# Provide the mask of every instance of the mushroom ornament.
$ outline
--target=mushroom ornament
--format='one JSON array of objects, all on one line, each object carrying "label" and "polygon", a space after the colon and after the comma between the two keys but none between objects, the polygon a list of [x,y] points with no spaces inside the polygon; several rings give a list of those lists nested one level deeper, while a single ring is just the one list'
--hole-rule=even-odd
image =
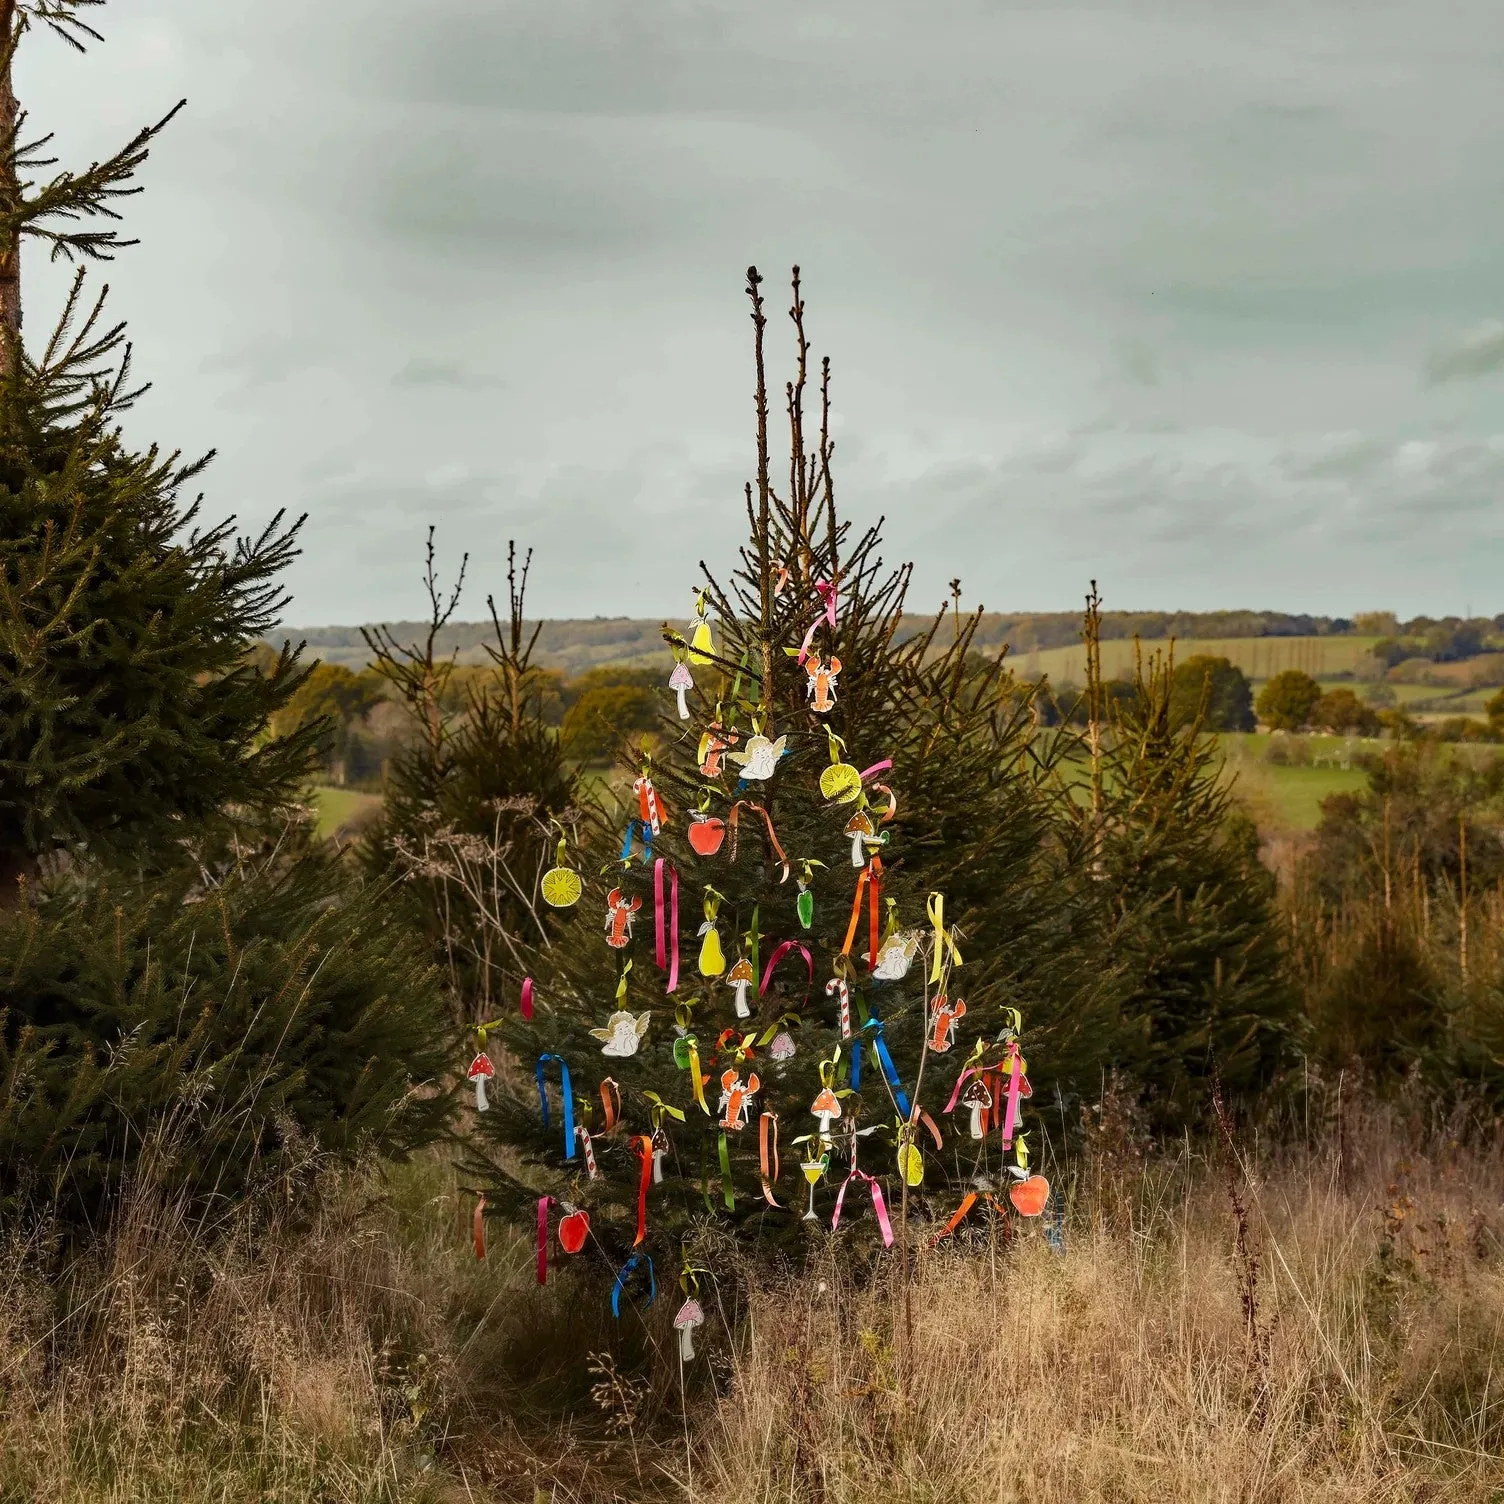
[{"label": "mushroom ornament", "polygon": [[983,1117],[993,1104],[992,1094],[978,1075],[967,1087],[961,1099],[962,1104],[970,1108],[971,1114],[969,1129],[969,1136],[973,1139],[980,1139],[984,1137]]},{"label": "mushroom ornament", "polygon": [[832,1087],[824,1086],[811,1105],[810,1111],[819,1120],[819,1133],[822,1139],[828,1136],[830,1121],[842,1117],[842,1109],[840,1101]]},{"label": "mushroom ornament", "polygon": [[865,865],[865,855],[864,842],[875,837],[875,828],[871,818],[865,809],[859,808],[845,825],[843,834],[851,840],[851,857],[852,865],[859,868]]},{"label": "mushroom ornament", "polygon": [[477,1112],[486,1112],[489,1107],[485,1089],[486,1081],[495,1075],[495,1067],[487,1054],[482,1050],[475,1057],[468,1068],[467,1077],[475,1083],[475,1103]]},{"label": "mushroom ornament", "polygon": [[747,781],[759,781],[771,778],[784,752],[787,740],[786,735],[773,740],[759,733],[748,738],[744,751],[728,753],[729,759],[740,766],[742,778]]},{"label": "mushroom ornament", "polygon": [[679,719],[688,719],[690,714],[686,699],[687,691],[693,687],[693,678],[687,663],[680,659],[675,665],[668,682],[668,687],[676,692]]},{"label": "mushroom ornament", "polygon": [[650,1011],[635,1015],[619,1009],[610,1015],[604,1028],[591,1029],[592,1036],[604,1042],[602,1052],[606,1057],[625,1058],[636,1054],[638,1047],[648,1028],[651,1016]]},{"label": "mushroom ornament", "polygon": [[692,1362],[696,1355],[693,1340],[694,1329],[703,1324],[705,1319],[701,1304],[691,1296],[683,1304],[674,1318],[674,1326],[679,1335],[679,1355],[682,1362]]},{"label": "mushroom ornament", "polygon": [[744,1019],[750,1017],[752,1011],[747,999],[747,989],[756,979],[749,960],[744,956],[738,958],[726,978],[726,983],[734,989],[736,1017]]}]

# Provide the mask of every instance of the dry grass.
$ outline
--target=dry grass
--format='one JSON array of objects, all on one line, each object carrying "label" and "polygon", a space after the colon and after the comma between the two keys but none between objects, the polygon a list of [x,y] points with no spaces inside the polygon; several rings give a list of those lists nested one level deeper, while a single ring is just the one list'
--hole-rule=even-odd
[{"label": "dry grass", "polygon": [[[850,1276],[856,1245],[832,1242],[806,1276],[773,1281],[722,1248],[706,1307],[732,1317],[691,1375],[687,1442],[673,1355],[671,1273],[647,1324],[609,1321],[603,1289],[560,1280],[536,1289],[526,1240],[496,1240],[484,1265],[469,1255],[461,1197],[441,1162],[327,1182],[312,1222],[250,1218],[215,1233],[183,1226],[144,1200],[83,1258],[61,1259],[40,1230],[0,1262],[0,1499],[74,1501],[634,1500],[718,1497],[730,1504],[985,1501],[1495,1501],[1503,1488],[1504,1162],[1490,1135],[1421,1134],[1395,1115],[1348,1118],[1314,1147],[1254,1153],[1229,1176],[1226,1156],[1149,1157],[1122,1123],[1098,1123],[1088,1154],[1054,1170],[1072,1195],[1063,1256],[1031,1224],[1014,1239],[977,1221],[968,1245],[916,1251],[908,1329],[897,1262],[862,1284]],[[1241,1258],[1235,1199],[1246,1207]]]}]

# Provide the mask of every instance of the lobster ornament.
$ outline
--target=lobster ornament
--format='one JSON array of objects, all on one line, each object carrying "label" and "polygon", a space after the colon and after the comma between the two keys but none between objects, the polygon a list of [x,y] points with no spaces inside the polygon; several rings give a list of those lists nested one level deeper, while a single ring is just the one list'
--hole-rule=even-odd
[{"label": "lobster ornament", "polygon": [[756,1073],[750,1073],[744,1084],[738,1072],[729,1068],[721,1077],[722,1092],[719,1103],[722,1110],[722,1115],[719,1126],[726,1131],[739,1131],[746,1126],[746,1118],[752,1099],[761,1084]]},{"label": "lobster ornament", "polygon": [[804,666],[808,676],[807,695],[811,702],[811,708],[815,714],[825,714],[835,706],[837,679],[842,667],[841,660],[833,656],[827,662],[812,654],[806,661]]},{"label": "lobster ornament", "polygon": [[727,752],[740,741],[740,734],[737,730],[724,728],[718,716],[703,733],[698,747],[698,760],[701,774],[708,779],[718,778],[722,771],[723,760]]},{"label": "lobster ornament", "polygon": [[930,1030],[929,1050],[936,1053],[948,1052],[954,1042],[955,1025],[967,1010],[965,1000],[958,1000],[951,1004],[943,994],[936,997],[930,1016]]},{"label": "lobster ornament", "polygon": [[628,901],[618,888],[613,888],[607,896],[608,914],[606,924],[607,944],[615,949],[625,949],[631,942],[633,917],[640,910],[642,902],[640,897],[635,895]]}]

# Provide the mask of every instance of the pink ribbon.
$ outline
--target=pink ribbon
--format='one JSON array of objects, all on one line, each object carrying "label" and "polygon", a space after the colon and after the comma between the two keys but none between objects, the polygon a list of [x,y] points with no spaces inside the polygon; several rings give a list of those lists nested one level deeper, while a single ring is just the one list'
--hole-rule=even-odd
[{"label": "pink ribbon", "polygon": [[671,939],[671,958],[666,952],[665,931],[664,876],[665,860],[657,858],[654,869],[656,962],[660,969],[668,969],[669,973],[666,992],[671,993],[676,990],[678,979],[679,955],[679,882],[676,868],[670,866],[668,870],[670,881],[670,905],[669,928]]},{"label": "pink ribbon", "polygon": [[831,1226],[833,1232],[838,1228],[846,1192],[853,1180],[860,1179],[867,1182],[870,1190],[874,1212],[878,1222],[884,1246],[891,1248],[894,1238],[880,1184],[873,1176],[853,1167],[850,1174],[839,1190],[834,1209]]},{"label": "pink ribbon", "polygon": [[963,1086],[968,1079],[981,1073],[977,1068],[966,1068],[958,1077],[948,1102],[943,1110],[944,1114],[949,1114],[956,1108],[960,1095]]},{"label": "pink ribbon", "polygon": [[813,980],[813,965],[811,953],[803,944],[792,940],[786,940],[777,947],[772,954],[765,969],[759,988],[759,996],[766,994],[774,970],[783,957],[792,949],[797,949],[803,956],[806,961],[810,985]]},{"label": "pink ribbon", "polygon": [[533,980],[529,977],[523,980],[521,988],[520,1001],[520,1015],[525,1020],[530,1020],[534,1017],[533,994]]},{"label": "pink ribbon", "polygon": [[835,586],[829,582],[815,581],[814,586],[822,601],[822,608],[816,615],[804,637],[798,656],[797,662],[802,666],[807,658],[814,634],[822,618],[826,620],[833,632],[837,626],[837,617],[836,606],[837,594]]},{"label": "pink ribbon", "polygon": [[1003,1146],[1005,1150],[1011,1147],[1014,1134],[1020,1122],[1020,1095],[1022,1074],[1016,1044],[1012,1049],[1006,1101],[1006,1110],[1003,1128]]},{"label": "pink ribbon", "polygon": [[549,1212],[553,1199],[546,1195],[538,1199],[537,1206],[536,1266],[536,1279],[540,1286],[546,1284],[548,1268]]},{"label": "pink ribbon", "polygon": [[872,765],[860,773],[860,780],[864,782],[878,773],[889,769],[893,766],[891,758],[886,758]]}]

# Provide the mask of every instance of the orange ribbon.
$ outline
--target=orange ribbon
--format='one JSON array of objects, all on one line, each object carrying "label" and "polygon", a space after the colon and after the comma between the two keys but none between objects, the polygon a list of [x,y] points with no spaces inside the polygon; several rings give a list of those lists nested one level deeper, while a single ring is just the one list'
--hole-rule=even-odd
[{"label": "orange ribbon", "polygon": [[759,1120],[759,1140],[762,1189],[765,1199],[770,1206],[781,1209],[773,1194],[772,1185],[780,1176],[780,1165],[778,1151],[778,1119],[775,1113],[763,1112]]},{"label": "orange ribbon", "polygon": [[878,855],[874,855],[858,876],[851,914],[841,953],[849,958],[859,923],[864,892],[868,898],[869,934],[869,970],[875,970],[879,945],[882,864]]},{"label": "orange ribbon", "polygon": [[790,874],[790,866],[787,856],[777,838],[770,816],[764,806],[752,800],[742,800],[733,805],[729,813],[730,841],[729,859],[734,863],[737,855],[739,809],[746,806],[761,814],[766,824],[769,842],[782,866],[781,882],[787,881]]},{"label": "orange ribbon", "polygon": [[475,1255],[478,1260],[483,1260],[486,1256],[486,1241],[484,1223],[484,1215],[486,1203],[486,1196],[482,1191],[479,1195],[474,1211],[472,1222],[472,1232]]},{"label": "orange ribbon", "polygon": [[953,1233],[977,1202],[979,1193],[970,1190],[965,1196],[956,1211],[942,1229],[931,1241],[931,1247]]},{"label": "orange ribbon", "polygon": [[603,1134],[608,1134],[613,1131],[620,1118],[621,1105],[620,1088],[613,1078],[607,1077],[602,1080],[599,1086],[599,1092],[603,1108],[605,1123]]}]

